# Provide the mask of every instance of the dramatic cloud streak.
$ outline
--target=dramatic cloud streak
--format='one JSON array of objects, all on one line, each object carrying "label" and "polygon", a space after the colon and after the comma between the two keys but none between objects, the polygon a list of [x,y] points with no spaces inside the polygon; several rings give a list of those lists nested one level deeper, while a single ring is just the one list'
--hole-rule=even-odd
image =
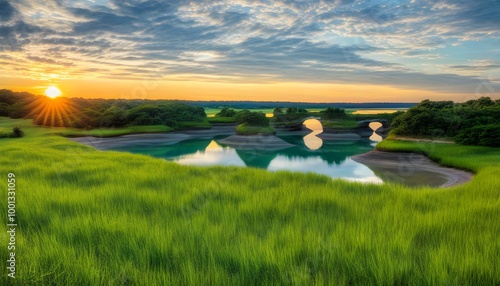
[{"label": "dramatic cloud streak", "polygon": [[0,0],[0,63],[5,67],[0,76],[16,76],[43,80],[51,78],[71,79],[80,78],[132,79],[155,78],[161,80],[179,80],[202,79],[206,81],[241,83],[295,82],[382,85],[410,89],[457,93],[474,92],[480,84],[487,84],[490,90],[500,91],[500,16],[500,0],[470,1],[456,0],[366,1],[344,0],[288,0],[184,1],[114,0],[76,1],[56,0],[52,1]]}]

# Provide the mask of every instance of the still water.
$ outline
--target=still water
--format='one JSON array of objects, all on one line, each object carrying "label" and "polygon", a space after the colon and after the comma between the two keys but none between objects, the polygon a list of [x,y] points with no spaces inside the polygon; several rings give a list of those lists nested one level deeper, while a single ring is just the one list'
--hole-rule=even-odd
[{"label": "still water", "polygon": [[383,182],[369,168],[364,165],[351,160],[351,156],[368,152],[374,148],[374,142],[370,140],[362,140],[354,142],[346,141],[336,143],[316,141],[309,144],[315,148],[320,145],[318,149],[312,150],[305,144],[304,136],[278,136],[283,140],[296,146],[280,150],[238,149],[218,143],[219,140],[228,136],[224,136],[211,139],[190,139],[169,145],[137,145],[112,148],[114,150],[150,155],[187,165],[213,166],[215,165],[252,167],[264,169],[271,171],[286,170],[302,172],[311,172],[354,181]]},{"label": "still water", "polygon": [[310,129],[309,133],[298,135],[290,134],[277,136],[289,146],[278,150],[267,150],[258,144],[253,148],[238,148],[238,146],[228,146],[219,142],[229,135],[216,136],[211,138],[190,138],[170,144],[158,144],[154,142],[146,143],[145,142],[114,147],[108,149],[149,155],[187,165],[212,166],[216,165],[250,167],[265,169],[271,171],[287,170],[306,173],[310,172],[329,176],[333,178],[341,178],[352,181],[382,183],[381,179],[368,167],[351,159],[352,156],[368,152],[373,149],[376,143],[382,139],[376,132],[369,138],[349,141],[345,140],[323,140],[317,136],[322,133],[321,124],[315,120],[310,120],[305,122],[306,127]]}]

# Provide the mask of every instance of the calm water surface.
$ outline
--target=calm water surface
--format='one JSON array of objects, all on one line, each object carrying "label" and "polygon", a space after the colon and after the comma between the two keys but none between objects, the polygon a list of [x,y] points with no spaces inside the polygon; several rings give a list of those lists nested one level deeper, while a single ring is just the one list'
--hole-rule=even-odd
[{"label": "calm water surface", "polygon": [[305,135],[289,135],[277,136],[294,146],[280,150],[262,150],[261,147],[240,149],[222,144],[218,141],[227,137],[227,135],[201,139],[201,138],[183,140],[169,145],[152,143],[148,144],[136,144],[117,147],[110,149],[149,155],[187,165],[212,166],[216,165],[250,167],[265,169],[271,171],[287,170],[305,173],[309,172],[323,174],[335,178],[341,178],[352,181],[383,183],[381,179],[375,175],[373,171],[366,166],[351,160],[352,156],[368,152],[373,149],[377,141],[383,140],[378,134],[374,133],[370,139],[363,139],[355,141],[339,141],[323,140],[316,136],[322,132],[321,125],[312,120],[304,124],[312,131]]},{"label": "calm water surface", "polygon": [[[240,144],[236,143],[229,146],[220,142],[234,134],[234,127],[220,128],[208,131],[189,131],[184,133],[143,135],[130,135],[116,138],[90,139],[76,140],[82,143],[91,145],[98,149],[122,151],[153,156],[186,165],[209,166],[221,165],[259,168],[271,171],[287,170],[296,172],[324,174],[331,177],[360,182],[381,183],[390,181],[404,184],[410,186],[439,186],[447,182],[447,177],[441,173],[431,171],[389,167],[370,167],[352,160],[353,156],[373,150],[376,143],[382,140],[381,136],[374,132],[371,137],[353,141],[343,140],[321,140],[322,128],[320,122],[305,122],[310,131],[284,133],[278,134],[279,140],[283,140],[279,146],[284,148],[277,150],[266,149],[266,143],[270,137],[257,137],[257,141],[250,144]],[[373,123],[369,126],[375,130],[380,127],[381,123]]]}]

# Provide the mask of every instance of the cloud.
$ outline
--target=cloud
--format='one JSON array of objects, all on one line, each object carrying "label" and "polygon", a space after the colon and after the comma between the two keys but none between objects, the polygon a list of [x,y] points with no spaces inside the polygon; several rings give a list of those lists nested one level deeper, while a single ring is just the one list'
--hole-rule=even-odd
[{"label": "cloud", "polygon": [[479,61],[475,61],[473,64],[463,65],[452,65],[447,67],[451,69],[465,70],[469,70],[480,71],[494,69],[500,69],[500,63],[499,61],[487,60],[483,60]]},{"label": "cloud", "polygon": [[15,12],[14,8],[10,5],[10,3],[5,0],[0,0],[0,22],[7,22],[13,17]]},{"label": "cloud", "polygon": [[[500,2],[496,0],[473,1],[453,0],[392,1],[322,0],[279,0],[270,2],[265,0],[171,1],[132,0],[88,1],[58,1],[0,0],[0,49],[7,52],[16,50],[24,52],[14,56],[4,73],[24,72],[23,76],[48,77],[51,73],[64,72],[66,77],[79,76],[133,78],[156,76],[161,79],[196,78],[223,80],[234,82],[259,82],[294,81],[392,85],[406,88],[453,92],[471,91],[484,79],[477,75],[463,74],[460,70],[486,70],[494,73],[498,63],[472,63],[457,52],[463,43],[489,41],[500,44]],[[483,58],[492,61],[499,53],[493,47]],[[436,67],[433,72],[421,69],[422,65]],[[33,61],[44,67],[36,69],[29,66]],[[447,66],[444,73],[437,73],[441,66]]]}]

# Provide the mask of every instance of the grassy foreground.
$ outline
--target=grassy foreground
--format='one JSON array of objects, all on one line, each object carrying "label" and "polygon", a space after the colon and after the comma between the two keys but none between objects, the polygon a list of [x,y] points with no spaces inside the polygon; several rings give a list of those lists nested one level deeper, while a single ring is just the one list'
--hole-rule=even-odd
[{"label": "grassy foreground", "polygon": [[[6,179],[9,172],[15,173],[17,186],[17,271],[15,280],[7,278],[7,269],[2,267],[0,285],[187,285],[215,284],[232,285],[276,284],[315,285],[499,285],[500,243],[497,236],[500,231],[500,150],[495,148],[454,146],[447,144],[414,143],[391,141],[381,143],[379,148],[395,150],[419,150],[444,163],[477,171],[477,176],[469,184],[449,189],[411,189],[395,185],[369,185],[333,180],[323,176],[283,172],[271,173],[262,170],[220,167],[203,168],[183,166],[145,156],[114,152],[102,152],[50,134],[43,128],[25,126],[26,137],[19,139],[0,139],[0,175],[5,183],[0,213],[6,221]],[[0,226],[1,240],[0,255],[4,263],[8,256],[6,226],[4,222]],[[23,122],[1,119],[0,128],[10,128]]]}]

